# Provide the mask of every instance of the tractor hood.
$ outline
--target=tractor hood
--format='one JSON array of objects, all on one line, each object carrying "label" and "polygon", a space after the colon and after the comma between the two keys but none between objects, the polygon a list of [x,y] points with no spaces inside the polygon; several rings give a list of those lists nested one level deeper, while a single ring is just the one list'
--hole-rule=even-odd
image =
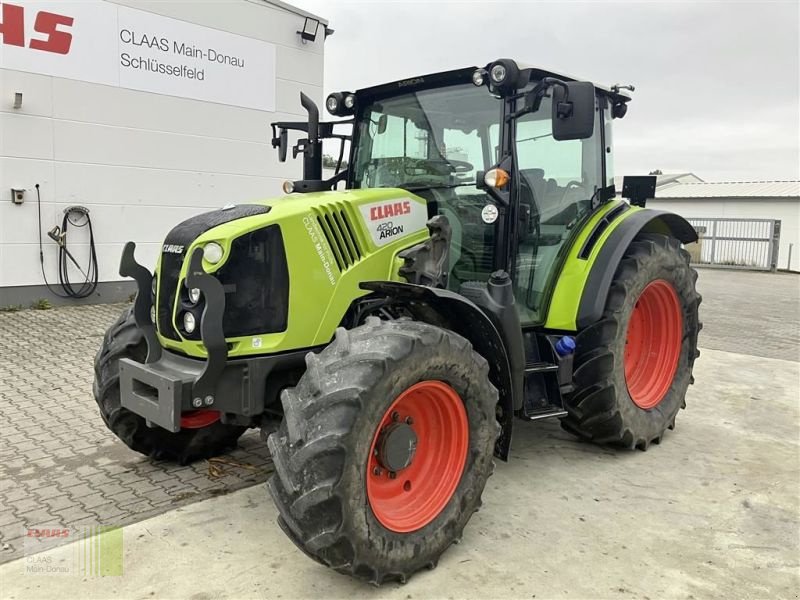
[{"label": "tractor hood", "polygon": [[174,228],[165,238],[156,272],[156,324],[161,345],[192,356],[205,356],[198,329],[187,331],[184,321],[187,311],[198,324],[203,312],[202,301],[194,304],[185,283],[189,257],[196,248],[204,248],[203,270],[218,277],[225,288],[224,329],[230,356],[245,355],[309,347],[329,341],[353,300],[364,294],[358,283],[369,280],[399,280],[399,252],[428,238],[428,207],[423,199],[405,190],[388,188],[296,194],[224,208],[190,218]]}]

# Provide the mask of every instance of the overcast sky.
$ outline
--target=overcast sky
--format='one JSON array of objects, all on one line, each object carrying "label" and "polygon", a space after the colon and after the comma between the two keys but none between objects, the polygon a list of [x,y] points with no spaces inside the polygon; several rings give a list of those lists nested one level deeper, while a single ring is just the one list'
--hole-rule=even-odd
[{"label": "overcast sky", "polygon": [[615,121],[616,174],[644,174],[656,168],[666,172],[693,172],[708,181],[800,178],[800,49],[799,44],[800,2],[510,2],[343,0],[290,0],[294,4],[328,19],[336,33],[326,41],[325,94],[455,68],[486,63],[505,56],[604,84],[631,83],[637,87],[626,118]]}]

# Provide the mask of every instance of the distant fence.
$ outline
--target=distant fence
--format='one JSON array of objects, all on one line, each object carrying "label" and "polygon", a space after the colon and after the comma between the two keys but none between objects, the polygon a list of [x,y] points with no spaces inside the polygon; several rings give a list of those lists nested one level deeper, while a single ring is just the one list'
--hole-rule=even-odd
[{"label": "distant fence", "polygon": [[698,232],[699,238],[697,243],[685,246],[690,253],[692,264],[718,267],[760,270],[777,270],[781,220],[767,219],[688,218],[687,219]]}]

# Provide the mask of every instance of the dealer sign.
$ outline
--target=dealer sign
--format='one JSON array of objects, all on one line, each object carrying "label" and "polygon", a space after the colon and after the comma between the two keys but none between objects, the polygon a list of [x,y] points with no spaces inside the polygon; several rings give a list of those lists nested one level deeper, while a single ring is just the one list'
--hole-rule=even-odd
[{"label": "dealer sign", "polygon": [[14,0],[0,4],[0,68],[10,69],[199,100],[275,112],[275,46],[270,43],[98,0],[88,0],[79,2]]}]

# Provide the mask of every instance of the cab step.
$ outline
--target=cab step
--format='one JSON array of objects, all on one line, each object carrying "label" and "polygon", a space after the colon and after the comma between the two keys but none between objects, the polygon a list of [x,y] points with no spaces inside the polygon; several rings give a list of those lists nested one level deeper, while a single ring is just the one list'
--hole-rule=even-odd
[{"label": "cab step", "polygon": [[538,363],[534,363],[526,364],[525,369],[525,374],[557,372],[559,372],[559,365],[550,363],[540,362]]},{"label": "cab step", "polygon": [[568,412],[562,409],[551,405],[550,407],[530,412],[528,410],[524,410],[519,416],[522,420],[529,421],[541,420],[542,419],[554,417],[558,418],[566,416]]}]

